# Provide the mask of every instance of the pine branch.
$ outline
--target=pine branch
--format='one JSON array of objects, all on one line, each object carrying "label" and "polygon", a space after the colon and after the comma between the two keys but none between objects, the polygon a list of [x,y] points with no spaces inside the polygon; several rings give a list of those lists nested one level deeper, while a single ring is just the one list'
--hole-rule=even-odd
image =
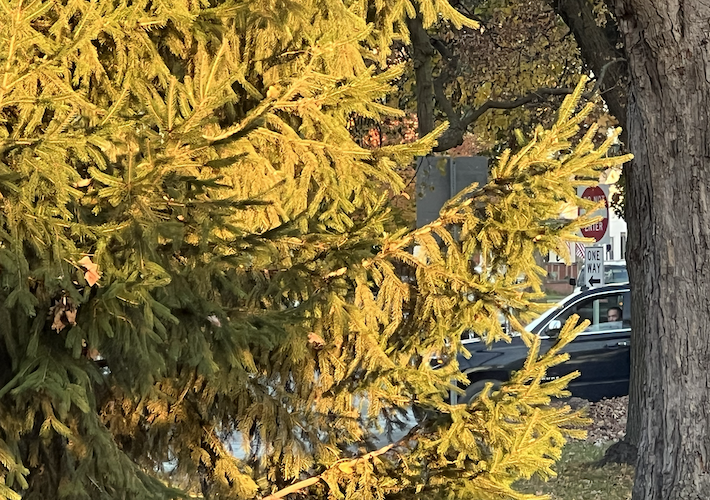
[{"label": "pine branch", "polygon": [[[8,89],[8,80],[11,68],[14,60],[17,43],[17,29],[13,29],[13,33],[8,45],[8,52],[6,60],[2,82],[0,89],[0,101],[1,101]],[[14,26],[18,25],[23,12],[22,6],[23,6],[22,2],[20,1],[17,6],[15,14],[15,18],[13,24]],[[6,11],[6,14],[11,13]]]},{"label": "pine branch", "polygon": [[346,469],[354,468],[358,464],[388,452],[403,441],[401,440],[396,443],[392,443],[384,447],[354,459],[336,462],[335,464],[321,474],[303,480],[263,498],[263,500],[276,500],[284,497],[292,493],[296,493],[323,480],[328,471],[332,470],[336,467]]}]

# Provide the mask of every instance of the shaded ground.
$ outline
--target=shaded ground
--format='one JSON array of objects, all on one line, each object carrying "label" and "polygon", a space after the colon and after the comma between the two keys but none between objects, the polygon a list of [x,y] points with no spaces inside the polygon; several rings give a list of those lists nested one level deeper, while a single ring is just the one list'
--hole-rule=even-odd
[{"label": "shaded ground", "polygon": [[555,468],[558,476],[546,482],[536,478],[517,484],[523,492],[550,495],[552,500],[630,500],[633,481],[633,467],[628,465],[608,464],[601,467],[597,464],[603,457],[606,450],[609,446],[623,437],[626,421],[627,398],[617,398],[594,403],[574,398],[567,402],[574,407],[587,406],[589,415],[594,421],[588,428],[587,440],[570,442],[565,446],[562,459]]},{"label": "shaded ground", "polygon": [[623,438],[625,433],[626,419],[626,414],[628,402],[628,397],[623,397],[619,398],[606,399],[596,403],[592,403],[578,398],[572,398],[568,403],[574,407],[587,406],[588,410],[588,415],[593,421],[592,425],[588,428],[588,434],[587,441],[594,443],[603,443],[611,441],[617,441]]},{"label": "shaded ground", "polygon": [[518,484],[521,491],[540,495],[549,494],[552,500],[630,500],[633,481],[633,467],[627,465],[609,464],[599,468],[595,463],[600,460],[609,444],[595,444],[588,441],[572,442],[565,446],[562,459],[555,468],[558,476],[546,482],[536,478]]}]

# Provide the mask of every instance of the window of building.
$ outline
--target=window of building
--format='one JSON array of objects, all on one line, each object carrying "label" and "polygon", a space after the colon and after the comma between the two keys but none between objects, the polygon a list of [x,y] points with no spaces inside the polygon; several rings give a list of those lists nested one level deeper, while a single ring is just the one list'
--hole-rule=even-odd
[{"label": "window of building", "polygon": [[606,260],[615,260],[614,257],[614,238],[610,236],[610,243],[607,245]]}]

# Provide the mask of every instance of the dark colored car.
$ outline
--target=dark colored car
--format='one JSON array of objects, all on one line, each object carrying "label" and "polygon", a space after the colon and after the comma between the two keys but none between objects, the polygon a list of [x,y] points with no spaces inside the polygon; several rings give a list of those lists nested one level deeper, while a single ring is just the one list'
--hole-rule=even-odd
[{"label": "dark colored car", "polygon": [[[542,340],[541,351],[549,349],[566,320],[573,314],[578,314],[581,320],[589,319],[592,324],[563,350],[571,355],[569,360],[548,370],[548,381],[578,370],[582,374],[570,383],[569,388],[573,396],[595,401],[607,397],[614,397],[628,394],[630,367],[630,292],[628,284],[615,284],[574,293],[543,314],[528,326],[529,331],[540,336]],[[470,382],[464,398],[467,402],[481,391],[488,381],[498,384],[509,379],[512,372],[521,368],[529,351],[519,336],[514,336],[511,343],[497,342],[489,348],[477,339],[463,340],[464,344],[471,354],[469,359],[460,356],[459,363],[462,371],[467,374]],[[617,308],[611,315],[618,315],[618,321],[608,321],[608,311]]]}]

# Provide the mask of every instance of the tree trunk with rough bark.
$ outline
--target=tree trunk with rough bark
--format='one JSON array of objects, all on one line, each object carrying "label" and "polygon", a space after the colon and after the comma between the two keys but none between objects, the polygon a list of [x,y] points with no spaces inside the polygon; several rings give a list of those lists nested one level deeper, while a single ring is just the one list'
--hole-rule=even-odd
[{"label": "tree trunk with rough bark", "polygon": [[[633,181],[629,181],[633,165],[633,161],[624,166],[625,180],[625,209],[624,218],[627,223],[629,236],[626,259],[631,287],[632,324],[630,356],[630,381],[626,431],[624,442],[634,448],[634,456],[637,452],[641,433],[641,404],[644,387],[644,362],[645,340],[643,323],[646,318],[643,297],[640,293],[635,293],[634,289],[642,284],[645,274],[642,261],[639,257],[640,253],[640,231],[635,231],[633,225],[637,223],[639,216],[635,211],[642,210],[642,206],[636,206],[637,200],[641,199],[636,192],[636,186]],[[626,133],[627,139],[629,132],[628,127]],[[622,124],[627,127],[627,122]]]},{"label": "tree trunk with rough bark", "polygon": [[699,0],[616,0],[617,19],[624,37],[631,75],[627,128],[634,161],[627,173],[627,192],[630,244],[627,260],[636,264],[631,269],[636,334],[643,357],[640,440],[633,500],[705,500],[710,494],[710,282],[705,274],[710,258],[710,136],[708,128],[710,119],[710,5]]},{"label": "tree trunk with rough bark", "polygon": [[[591,4],[588,0],[549,0],[549,4],[568,26],[578,45],[584,62],[596,75],[600,75],[605,67],[603,79],[600,83],[600,90],[611,114],[615,116],[623,128],[626,127],[627,118],[628,68],[624,46],[616,19],[609,15],[605,16],[605,26],[598,26]],[[643,387],[643,335],[637,335],[643,320],[643,304],[633,305],[640,297],[632,296],[632,323],[631,374],[626,433],[624,440],[610,447],[606,453],[605,460],[611,462],[635,462],[635,456],[640,434],[641,417],[640,410],[640,400]],[[639,262],[632,259],[626,259],[632,283],[637,283],[644,275]],[[633,217],[634,206],[626,194],[625,219],[628,223]],[[629,248],[633,248],[638,244],[635,240],[636,231],[629,230]],[[624,128],[621,139],[628,149],[628,130]],[[628,165],[624,168],[627,172],[632,167]]]}]

